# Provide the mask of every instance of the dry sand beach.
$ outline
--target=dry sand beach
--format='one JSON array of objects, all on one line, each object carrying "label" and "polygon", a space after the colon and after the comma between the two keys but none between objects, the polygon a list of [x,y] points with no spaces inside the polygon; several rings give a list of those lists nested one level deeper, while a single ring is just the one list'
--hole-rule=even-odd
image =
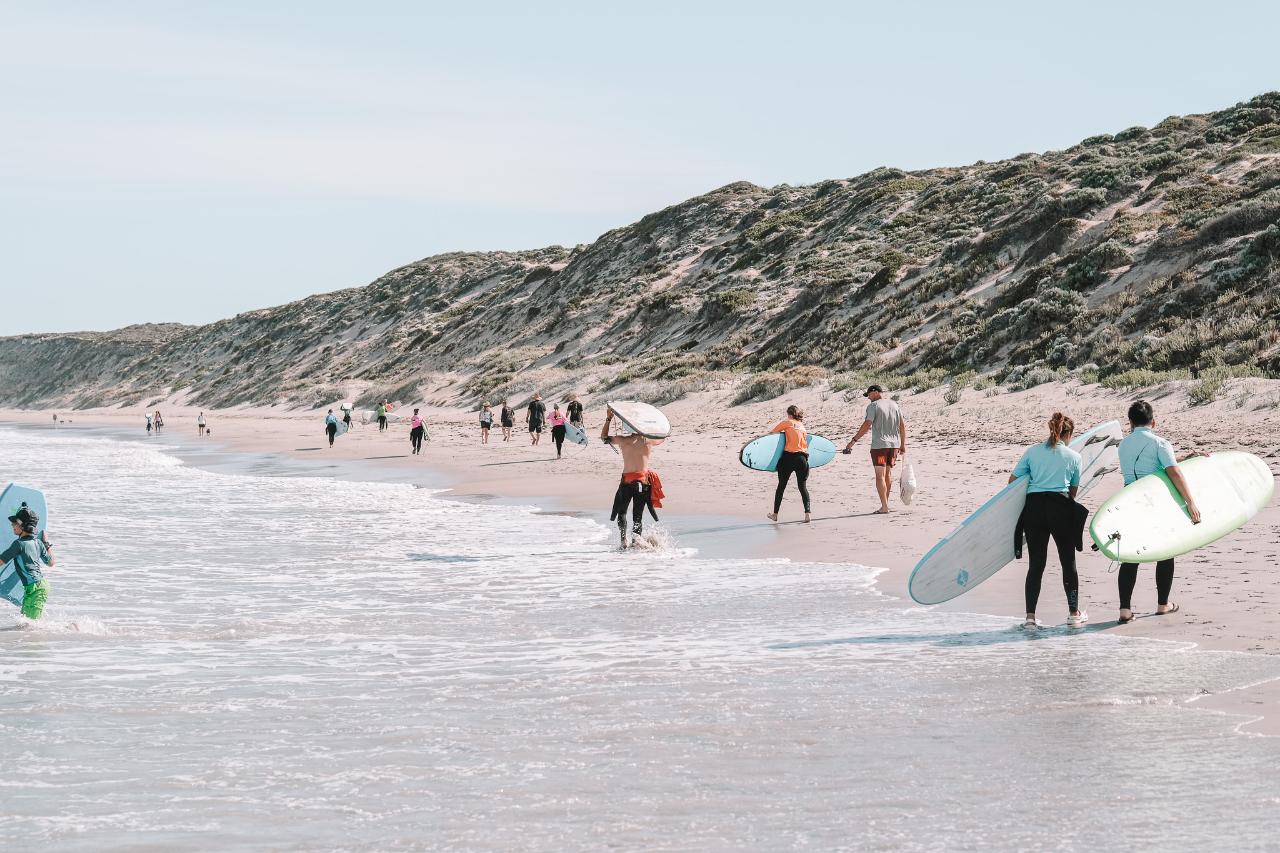
[{"label": "dry sand beach", "polygon": [[[741,445],[776,424],[789,402],[805,406],[810,430],[843,444],[861,422],[862,400],[816,387],[766,402],[730,407],[730,392],[703,392],[664,407],[673,425],[673,437],[655,451],[654,467],[663,477],[668,497],[663,515],[679,543],[713,555],[752,553],[806,561],[858,563],[888,569],[878,578],[881,591],[909,602],[905,581],[919,556],[1002,486],[1021,449],[1042,438],[1044,420],[1056,409],[1072,415],[1081,429],[1108,419],[1120,419],[1134,394],[1072,384],[1051,384],[1020,392],[967,391],[958,403],[946,404],[941,389],[900,396],[909,431],[909,458],[916,467],[921,488],[911,507],[894,498],[894,512],[886,517],[872,516],[875,500],[866,442],[810,476],[815,522],[802,524],[798,495],[790,491],[778,526],[766,521],[774,476],[744,469],[735,458]],[[606,522],[620,458],[595,439],[603,417],[603,398],[587,397],[586,423],[593,442],[585,449],[567,445],[565,458],[557,461],[549,437],[531,448],[520,414],[510,444],[495,427],[488,446],[481,446],[475,411],[423,406],[431,439],[421,458],[410,457],[406,422],[393,423],[386,433],[359,423],[330,450],[323,436],[323,410],[293,411],[242,408],[206,413],[216,444],[237,451],[277,454],[318,463],[339,463],[362,479],[392,479],[448,488],[451,495],[470,501],[535,503],[549,510],[580,513]],[[1086,551],[1080,563],[1081,598],[1092,619],[1090,628],[1228,651],[1280,654],[1280,579],[1273,562],[1280,516],[1274,502],[1243,529],[1179,561],[1173,597],[1183,608],[1177,615],[1154,617],[1155,585],[1149,571],[1140,576],[1134,607],[1144,617],[1127,626],[1117,626],[1116,577],[1105,558]],[[1143,392],[1156,406],[1159,428],[1182,452],[1241,448],[1264,457],[1275,471],[1280,462],[1280,383],[1249,379],[1234,384],[1213,404],[1190,407],[1184,389],[1174,385]],[[940,608],[1021,617],[1022,561],[965,596]],[[1200,706],[1262,717],[1280,699],[1280,684],[1271,682],[1196,699]],[[59,414],[73,427],[113,427],[143,435],[142,412],[101,409]],[[195,442],[196,409],[164,405],[166,439]],[[1055,558],[1051,558],[1039,612],[1051,624],[1064,618]],[[1,421],[49,425],[50,411],[0,411]],[[1242,730],[1280,735],[1280,715],[1272,713]],[[1116,473],[1085,500],[1093,509],[1121,484]]]}]

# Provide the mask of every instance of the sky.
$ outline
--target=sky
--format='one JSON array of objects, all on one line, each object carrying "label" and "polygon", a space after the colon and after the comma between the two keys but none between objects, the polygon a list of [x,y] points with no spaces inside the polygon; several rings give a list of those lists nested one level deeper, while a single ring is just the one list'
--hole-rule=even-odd
[{"label": "sky", "polygon": [[80,2],[0,0],[0,277],[8,294],[0,334],[105,329],[143,322],[203,323],[321,292],[365,284],[397,266],[444,251],[573,246],[674,203],[740,179],[771,187],[853,176],[876,167],[927,168],[1064,148],[1090,135],[1226,107],[1280,86],[1280,3],[1094,2],[727,2],[563,3],[301,2]]}]

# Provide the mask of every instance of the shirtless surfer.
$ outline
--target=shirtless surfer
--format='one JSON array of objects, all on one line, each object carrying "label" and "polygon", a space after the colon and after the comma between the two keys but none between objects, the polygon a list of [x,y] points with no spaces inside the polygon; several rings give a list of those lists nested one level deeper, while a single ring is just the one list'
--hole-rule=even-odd
[{"label": "shirtless surfer", "polygon": [[613,501],[611,520],[616,520],[619,529],[621,549],[628,548],[627,529],[627,513],[630,506],[632,515],[632,543],[643,534],[643,513],[647,509],[656,522],[656,508],[661,508],[664,495],[661,482],[656,472],[650,470],[649,463],[653,445],[646,437],[638,434],[609,435],[614,413],[611,407],[607,412],[601,434],[601,440],[620,450],[623,462],[623,473]]}]

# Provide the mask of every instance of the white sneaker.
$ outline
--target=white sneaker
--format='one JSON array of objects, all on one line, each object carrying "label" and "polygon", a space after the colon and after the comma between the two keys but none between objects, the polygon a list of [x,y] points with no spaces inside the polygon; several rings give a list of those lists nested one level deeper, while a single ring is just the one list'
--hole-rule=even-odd
[{"label": "white sneaker", "polygon": [[1037,619],[1027,619],[1022,623],[1021,627],[1025,629],[1033,629],[1041,627],[1041,622]]},{"label": "white sneaker", "polygon": [[1085,626],[1088,622],[1088,613],[1082,609],[1078,615],[1069,615],[1066,623],[1069,628],[1080,628]]}]

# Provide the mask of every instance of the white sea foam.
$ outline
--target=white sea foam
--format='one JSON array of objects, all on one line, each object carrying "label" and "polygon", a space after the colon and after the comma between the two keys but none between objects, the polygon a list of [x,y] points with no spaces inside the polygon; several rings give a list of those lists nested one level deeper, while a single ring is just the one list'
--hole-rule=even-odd
[{"label": "white sea foam", "polygon": [[9,478],[46,488],[59,555],[48,619],[22,630],[0,631],[0,755],[4,768],[0,836],[19,849],[389,849],[435,847],[498,849],[776,849],[789,847],[995,850],[1108,847],[1118,836],[1163,838],[1162,847],[1193,849],[1221,843],[1225,825],[1235,847],[1261,849],[1274,838],[1276,740],[1230,737],[1231,721],[1178,706],[1187,696],[1280,676],[1274,658],[1181,651],[1167,644],[1050,630],[1027,634],[1006,619],[922,610],[875,591],[873,568],[768,560],[703,559],[659,533],[656,548],[618,553],[612,528],[587,519],[445,501],[412,486],[212,474],[133,443],[2,430],[0,446]]}]

